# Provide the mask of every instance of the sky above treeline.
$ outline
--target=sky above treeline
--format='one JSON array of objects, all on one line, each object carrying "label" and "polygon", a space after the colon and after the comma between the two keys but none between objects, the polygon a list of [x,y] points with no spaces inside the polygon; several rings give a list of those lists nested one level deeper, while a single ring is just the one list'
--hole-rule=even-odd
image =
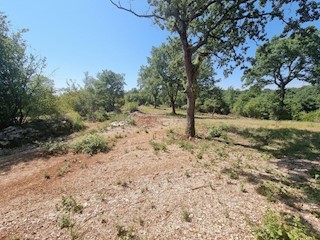
[{"label": "sky above treeline", "polygon": [[[47,66],[43,74],[54,80],[56,89],[67,87],[66,81],[71,79],[81,85],[86,71],[93,76],[105,69],[124,74],[126,82],[125,90],[129,90],[137,86],[138,73],[141,65],[146,65],[152,46],[158,47],[165,41],[169,33],[154,25],[151,19],[141,19],[118,9],[107,0],[0,0],[0,10],[8,17],[13,31],[25,28],[30,30],[23,36],[28,43],[33,54],[47,58]],[[221,70],[217,69],[217,77],[222,80],[217,84],[223,88],[231,87],[241,88],[242,84],[240,80],[243,73],[237,68],[232,76],[224,78]],[[132,1],[132,5],[137,11],[144,12],[148,9],[146,1]],[[282,29],[279,23],[268,26],[269,36],[279,34]],[[257,46],[252,42],[249,54],[253,55]],[[320,29],[320,22],[312,23]],[[297,87],[301,83],[295,83]]]}]

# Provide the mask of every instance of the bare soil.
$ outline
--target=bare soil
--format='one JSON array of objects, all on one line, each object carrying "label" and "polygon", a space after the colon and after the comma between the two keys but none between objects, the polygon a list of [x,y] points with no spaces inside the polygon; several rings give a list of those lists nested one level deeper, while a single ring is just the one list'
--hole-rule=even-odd
[{"label": "bare soil", "polygon": [[[92,156],[71,153],[61,156],[45,157],[35,148],[14,152],[7,156],[0,156],[0,239],[64,239],[71,239],[76,236],[80,239],[117,239],[125,234],[133,239],[253,239],[252,224],[259,223],[264,212],[269,208],[302,216],[315,230],[320,231],[320,219],[311,213],[319,208],[318,204],[299,203],[300,210],[296,206],[289,206],[282,201],[271,202],[257,192],[257,183],[251,180],[271,177],[270,172],[285,175],[297,170],[295,166],[281,165],[279,159],[260,160],[264,155],[252,148],[247,148],[240,145],[229,145],[221,141],[209,141],[201,138],[191,139],[183,139],[182,135],[185,119],[147,114],[137,114],[133,116],[137,126],[125,126],[102,132],[109,140],[116,139],[115,144],[108,153],[102,153]],[[57,207],[61,202],[63,196],[71,196],[84,207],[82,213],[70,213],[73,226],[72,230],[58,226],[63,214]],[[166,142],[166,149],[156,152],[149,141]],[[232,169],[241,167],[243,168],[238,177],[231,177]],[[195,147],[190,149],[182,148],[178,141],[184,141]],[[168,144],[170,131],[179,133]],[[57,174],[58,170],[65,169],[67,165],[69,170],[61,174]],[[206,126],[199,127],[199,132],[206,132]],[[261,169],[269,169],[262,173]]]}]

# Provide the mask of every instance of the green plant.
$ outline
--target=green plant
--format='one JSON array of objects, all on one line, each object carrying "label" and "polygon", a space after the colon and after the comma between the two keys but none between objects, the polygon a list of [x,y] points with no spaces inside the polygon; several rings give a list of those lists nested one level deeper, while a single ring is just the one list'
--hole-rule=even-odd
[{"label": "green plant", "polygon": [[260,183],[258,187],[257,188],[257,192],[262,195],[268,198],[266,199],[271,202],[274,202],[278,199],[276,197],[279,193],[279,188],[273,183],[269,181],[265,181],[265,182]]},{"label": "green plant", "polygon": [[191,215],[189,211],[185,209],[185,210],[182,211],[182,218],[187,222],[191,222]]},{"label": "green plant", "polygon": [[82,205],[77,203],[75,198],[72,196],[62,196],[61,202],[60,203],[56,205],[57,210],[60,210],[64,212],[73,213],[82,213],[83,209],[83,207]]},{"label": "green plant", "polygon": [[68,151],[68,147],[66,143],[60,140],[52,141],[54,140],[50,139],[48,141],[43,143],[41,142],[36,142],[40,147],[41,150],[44,155],[55,155],[66,154]]},{"label": "green plant", "polygon": [[281,215],[269,209],[265,213],[263,217],[262,224],[258,226],[253,226],[253,231],[256,239],[261,240],[272,240],[276,239],[281,240],[316,240],[316,238],[310,231],[306,225],[302,223],[299,217],[295,216],[285,215]]},{"label": "green plant", "polygon": [[191,176],[188,170],[186,170],[184,175],[188,178],[192,177]]},{"label": "green plant", "polygon": [[124,110],[130,113],[132,113],[139,110],[138,107],[138,103],[134,102],[127,102],[124,106]]},{"label": "green plant", "polygon": [[57,171],[57,176],[62,176],[67,173],[71,171],[71,163],[69,163],[65,164],[61,169],[60,167]]},{"label": "green plant", "polygon": [[226,136],[226,132],[225,129],[226,129],[225,127],[221,125],[219,125],[211,127],[208,131],[208,135],[210,139],[212,139]]},{"label": "green plant", "polygon": [[167,145],[163,142],[157,142],[152,140],[151,142],[150,140],[150,143],[152,147],[154,150],[154,151],[158,152],[159,151],[166,151],[167,149]]},{"label": "green plant", "polygon": [[59,221],[59,225],[61,229],[68,228],[70,228],[72,226],[71,219],[69,214],[63,214],[60,219]]},{"label": "green plant", "polygon": [[20,237],[19,237],[15,235],[11,237],[10,236],[10,240],[20,240]]},{"label": "green plant", "polygon": [[84,153],[92,155],[101,152],[105,152],[109,150],[109,149],[108,145],[106,141],[103,137],[96,133],[92,133],[94,134],[87,134],[80,139],[79,141],[74,144],[73,149],[75,153],[83,152]]},{"label": "green plant", "polygon": [[50,179],[51,178],[50,174],[46,171],[44,174],[44,178],[46,179]]},{"label": "green plant", "polygon": [[186,140],[179,140],[178,143],[179,146],[183,149],[187,151],[192,152],[194,147],[191,143]]},{"label": "green plant", "polygon": [[126,229],[124,226],[120,225],[116,225],[117,235],[121,240],[127,240],[140,239],[136,236],[134,228],[133,227],[129,227],[129,229]]}]

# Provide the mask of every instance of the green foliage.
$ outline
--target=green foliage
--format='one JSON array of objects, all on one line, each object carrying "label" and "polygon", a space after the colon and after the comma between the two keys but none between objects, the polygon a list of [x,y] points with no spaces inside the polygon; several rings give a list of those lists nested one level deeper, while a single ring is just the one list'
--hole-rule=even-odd
[{"label": "green foliage", "polygon": [[212,139],[220,137],[225,138],[227,137],[227,132],[229,131],[233,131],[235,127],[224,124],[219,124],[221,125],[212,126],[214,127],[209,128],[208,132],[208,136],[211,140]]},{"label": "green foliage", "polygon": [[84,136],[73,145],[73,148],[74,152],[78,153],[81,152],[92,155],[101,152],[105,152],[109,150],[109,149],[108,145],[106,141],[103,137],[96,133],[89,133],[91,134],[87,134]]},{"label": "green foliage", "polygon": [[46,155],[55,155],[66,154],[68,151],[68,145],[64,142],[60,140],[59,139],[55,141],[51,139],[49,139],[49,140],[43,143],[42,142],[38,142],[39,145],[43,154]]},{"label": "green foliage", "polygon": [[125,104],[124,107],[125,111],[131,113],[132,113],[139,110],[138,108],[138,104],[134,102],[129,102]]},{"label": "green foliage", "polygon": [[263,221],[261,225],[254,227],[254,234],[256,239],[261,240],[299,240],[303,239],[308,240],[314,240],[317,238],[311,234],[307,226],[302,223],[299,217],[295,216],[285,215],[281,215],[269,209],[266,212],[263,217]]},{"label": "green foliage", "polygon": [[182,211],[182,218],[187,222],[191,222],[192,218],[191,220],[190,214],[191,215],[189,211],[185,209],[185,210]]},{"label": "green foliage", "polygon": [[37,117],[42,114],[46,109],[46,114],[50,114],[49,109],[53,108],[54,102],[48,99],[54,99],[51,87],[45,85],[45,81],[39,81],[38,75],[45,66],[45,59],[38,58],[28,53],[27,47],[28,45],[22,36],[27,30],[21,30],[17,32],[11,32],[9,28],[10,26],[4,14],[0,12],[0,117],[0,129],[15,124],[23,124],[31,114],[33,117]]},{"label": "green foliage", "polygon": [[134,239],[138,240],[139,238],[136,234],[134,229],[133,227],[129,227],[129,229],[128,229],[125,227],[121,225],[116,225],[117,235],[121,240],[134,240]]},{"label": "green foliage", "polygon": [[267,43],[257,49],[255,58],[252,62],[252,67],[246,71],[243,77],[246,80],[245,85],[251,85],[256,84],[262,87],[264,87],[270,84],[275,84],[278,88],[279,109],[276,113],[278,119],[286,118],[282,114],[285,104],[286,88],[288,84],[294,80],[298,80],[313,83],[318,77],[318,72],[314,70],[319,68],[319,56],[313,53],[319,49],[320,37],[320,32],[314,27],[308,27],[300,34],[295,33],[286,38],[282,37],[273,37],[270,42]]},{"label": "green foliage", "polygon": [[71,111],[66,115],[67,120],[71,123],[72,129],[74,131],[79,131],[84,129],[85,127],[85,126],[80,115],[77,112]]},{"label": "green foliage", "polygon": [[302,121],[315,122],[320,122],[320,108],[319,110],[307,113],[300,113],[300,116],[299,116]]},{"label": "green foliage", "polygon": [[157,142],[153,140],[151,141],[150,142],[150,143],[155,152],[164,151],[168,150],[167,149],[167,145],[163,142]]}]

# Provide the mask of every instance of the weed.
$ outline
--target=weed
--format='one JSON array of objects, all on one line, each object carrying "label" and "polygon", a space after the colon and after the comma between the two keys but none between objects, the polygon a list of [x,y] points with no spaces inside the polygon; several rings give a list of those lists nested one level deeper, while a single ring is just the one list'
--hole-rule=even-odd
[{"label": "weed", "polygon": [[256,239],[261,240],[270,240],[274,239],[285,240],[299,240],[303,239],[314,240],[317,238],[312,234],[306,225],[302,223],[299,217],[287,215],[281,215],[269,209],[264,213],[262,224],[259,226],[254,226],[253,231]]},{"label": "weed", "polygon": [[167,145],[163,142],[150,141],[150,143],[155,152],[164,151],[168,150],[167,149]]},{"label": "weed", "polygon": [[76,229],[72,227],[71,229],[70,227],[70,234],[71,240],[74,240],[79,238],[79,234],[77,230]]},{"label": "weed", "polygon": [[189,211],[185,209],[185,210],[182,211],[182,218],[187,222],[191,222],[191,215]]},{"label": "weed", "polygon": [[57,176],[62,176],[67,173],[71,171],[71,163],[66,163],[64,167],[58,169],[57,172]]},{"label": "weed", "polygon": [[121,240],[125,240],[140,239],[136,236],[134,228],[133,227],[129,227],[129,229],[127,229],[123,226],[121,225],[116,225],[117,235]]},{"label": "weed", "polygon": [[136,123],[134,119],[130,118],[129,117],[126,121],[127,124],[131,126],[136,126]]},{"label": "weed", "polygon": [[72,227],[71,219],[69,214],[63,214],[60,219],[59,221],[59,225],[61,229],[68,228]]},{"label": "weed", "polygon": [[267,197],[267,200],[271,202],[275,202],[277,200],[276,196],[278,196],[280,192],[279,188],[273,183],[269,181],[264,181],[266,182],[261,183],[256,190],[258,193],[262,195]]},{"label": "weed", "polygon": [[236,170],[232,168],[225,168],[222,172],[227,174],[230,178],[235,180],[239,179],[239,175],[237,171],[238,170]]},{"label": "weed", "polygon": [[144,222],[143,218],[139,217],[138,222],[139,220],[139,225],[143,227],[145,224],[145,220]]},{"label": "weed", "polygon": [[244,185],[244,182],[242,181],[240,181],[240,188],[241,192],[246,193],[247,193],[247,191]]},{"label": "weed", "polygon": [[72,213],[82,213],[83,209],[83,206],[80,204],[78,204],[73,196],[62,196],[62,198],[61,203],[56,205],[57,210],[61,210],[65,212]]},{"label": "weed", "polygon": [[108,144],[107,143],[105,139],[101,136],[95,133],[93,134],[88,134],[82,137],[79,141],[74,144],[73,148],[74,152],[78,153],[81,152],[86,153],[92,155],[101,152],[105,152],[109,150]]},{"label": "weed", "polygon": [[50,174],[46,171],[45,170],[44,177],[46,179],[50,179],[51,178]]},{"label": "weed", "polygon": [[188,178],[192,177],[191,176],[188,170],[186,170],[184,175]]},{"label": "weed", "polygon": [[185,140],[180,140],[178,143],[179,146],[183,149],[187,151],[192,153],[193,151],[194,146],[189,142]]}]

